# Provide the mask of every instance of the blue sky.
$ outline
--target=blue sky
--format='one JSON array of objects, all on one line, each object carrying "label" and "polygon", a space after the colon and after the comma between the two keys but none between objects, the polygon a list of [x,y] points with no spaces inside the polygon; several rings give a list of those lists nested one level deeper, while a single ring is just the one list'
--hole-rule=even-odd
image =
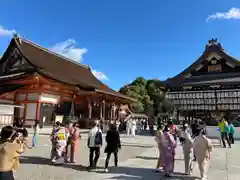
[{"label": "blue sky", "polygon": [[15,31],[26,38],[66,56],[90,66],[96,75],[112,88],[117,89],[123,85],[132,81],[138,76],[142,76],[146,78],[157,78],[161,80],[174,76],[193,62],[201,55],[208,40],[217,37],[227,52],[236,57],[240,57],[240,9],[240,0],[201,0],[197,1],[187,0],[182,1],[174,0],[163,1],[157,0],[84,0],[59,1],[53,0],[49,1],[45,0],[26,0],[22,1],[16,0],[2,0],[0,8],[0,54],[2,54],[6,48],[11,37],[12,31]]}]

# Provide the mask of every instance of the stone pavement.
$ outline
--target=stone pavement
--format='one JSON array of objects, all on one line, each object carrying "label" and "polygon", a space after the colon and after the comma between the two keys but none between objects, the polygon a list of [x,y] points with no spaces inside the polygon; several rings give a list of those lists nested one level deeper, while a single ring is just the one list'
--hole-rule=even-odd
[{"label": "stone pavement", "polygon": [[[39,147],[35,149],[30,149],[25,153],[21,159],[21,165],[16,174],[16,180],[81,180],[93,180],[100,179],[98,180],[108,179],[135,180],[140,179],[144,180],[148,179],[155,180],[163,179],[162,174],[153,172],[158,156],[155,142],[153,137],[145,136],[136,136],[135,138],[122,136],[122,141],[123,147],[119,154],[119,168],[110,168],[108,173],[104,173],[103,170],[105,156],[102,152],[99,162],[99,169],[95,172],[88,172],[85,167],[88,165],[88,150],[86,146],[86,138],[79,141],[78,152],[79,152],[76,158],[77,162],[75,165],[67,164],[59,166],[52,166],[49,160],[50,148],[50,143],[48,140],[48,136],[39,136]],[[217,141],[214,141],[215,146],[209,172],[209,180],[239,180],[240,164],[240,153],[238,152],[240,149],[240,144],[233,145],[233,148],[226,148],[224,149],[217,146]],[[193,177],[183,176],[184,168],[183,158],[180,145],[177,149],[175,168],[175,176],[170,179],[181,180],[181,179],[188,180],[193,180],[200,176],[196,166],[196,168],[194,168]]]}]

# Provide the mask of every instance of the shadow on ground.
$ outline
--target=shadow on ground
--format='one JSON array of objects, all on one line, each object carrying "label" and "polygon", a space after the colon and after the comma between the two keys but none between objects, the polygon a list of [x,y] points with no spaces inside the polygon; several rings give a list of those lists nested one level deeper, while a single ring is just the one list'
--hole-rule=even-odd
[{"label": "shadow on ground", "polygon": [[[148,179],[155,180],[164,179],[168,179],[170,178],[166,178],[162,172],[158,173],[157,173],[151,169],[143,168],[124,167],[120,167],[116,168],[110,168],[109,171],[113,177],[107,178],[108,179],[112,179],[131,180],[135,180],[139,179],[144,180],[150,180]],[[177,180],[194,180],[199,178],[195,177],[187,176],[182,173],[181,173],[175,172],[170,179]],[[102,171],[97,171],[97,173],[101,173],[102,174],[106,172]],[[113,175],[116,174],[116,176]],[[108,174],[107,172],[106,174]]]},{"label": "shadow on ground", "polygon": [[144,145],[140,144],[142,145],[138,144],[129,143],[125,144],[127,143],[123,143],[122,146],[134,147],[145,148],[152,148],[155,146],[151,145]]},{"label": "shadow on ground", "polygon": [[[154,157],[144,156],[136,156],[136,158],[146,160],[158,160],[158,157]],[[182,158],[175,158],[175,161],[182,160],[184,159]]]},{"label": "shadow on ground", "polygon": [[135,157],[139,159],[150,160],[158,160],[158,158],[157,157],[153,157],[141,156],[137,156]]},{"label": "shadow on ground", "polygon": [[20,163],[23,164],[31,164],[42,165],[53,166],[57,166],[65,168],[68,168],[79,171],[86,171],[88,170],[86,166],[84,166],[77,164],[70,164],[66,163],[62,164],[53,164],[50,159],[42,157],[28,156],[22,156],[20,159]]},{"label": "shadow on ground", "polygon": [[[159,180],[159,178],[162,179],[166,179],[163,174],[164,173],[157,173],[151,169],[145,168],[122,167],[121,167],[122,166],[115,168],[109,168],[109,171],[112,177],[108,178],[109,179],[133,180],[141,179],[142,180],[149,180],[149,178],[153,180],[155,179]],[[87,167],[81,165],[75,164],[67,164],[55,165],[51,163],[51,160],[43,157],[26,156],[22,156],[20,159],[20,163],[25,164],[48,165],[46,166],[58,166],[64,168],[69,168],[78,171],[88,171]],[[175,172],[171,178],[171,179],[182,180],[195,180],[196,178],[197,177],[193,177],[185,176],[184,174]],[[96,173],[105,174],[104,169],[101,167],[97,167],[99,168],[95,171],[90,171]],[[140,157],[143,158],[149,158],[147,157]],[[106,175],[108,174],[107,172]]]}]

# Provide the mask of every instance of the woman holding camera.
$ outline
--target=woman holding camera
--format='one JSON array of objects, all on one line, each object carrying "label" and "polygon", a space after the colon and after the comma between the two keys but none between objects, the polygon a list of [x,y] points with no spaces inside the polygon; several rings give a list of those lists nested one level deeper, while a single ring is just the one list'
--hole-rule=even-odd
[{"label": "woman holding camera", "polygon": [[1,136],[0,141],[0,179],[3,180],[14,180],[13,172],[19,165],[19,157],[24,151],[23,136],[21,135],[22,133],[15,130],[14,129],[12,126],[6,126],[2,128],[0,135]]}]

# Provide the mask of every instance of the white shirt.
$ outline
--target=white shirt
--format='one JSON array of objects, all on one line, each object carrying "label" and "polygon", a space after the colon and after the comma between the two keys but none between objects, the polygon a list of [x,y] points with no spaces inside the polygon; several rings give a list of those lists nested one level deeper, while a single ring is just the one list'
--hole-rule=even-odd
[{"label": "white shirt", "polygon": [[95,126],[96,127],[93,127],[90,131],[88,135],[89,147],[101,147],[101,145],[95,145],[96,134],[98,131],[102,133],[101,129],[99,127]]}]

